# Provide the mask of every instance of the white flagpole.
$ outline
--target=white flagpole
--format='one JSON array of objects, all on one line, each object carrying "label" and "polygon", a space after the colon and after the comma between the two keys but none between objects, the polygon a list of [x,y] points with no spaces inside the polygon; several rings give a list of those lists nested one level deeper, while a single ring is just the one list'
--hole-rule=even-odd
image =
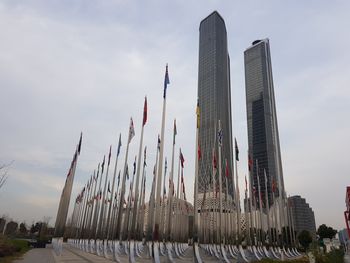
[{"label": "white flagpole", "polygon": [[[159,227],[160,217],[159,219],[160,213],[160,201],[161,197],[162,179],[163,160],[164,144],[165,117],[166,113],[166,89],[168,82],[169,84],[168,71],[168,67],[166,64],[166,70],[164,84],[163,106],[162,117],[160,145],[160,149],[158,165],[157,181],[157,185],[155,203],[156,201],[155,208],[155,216],[154,229],[154,233],[153,237],[154,241],[159,241],[160,225]],[[157,246],[153,246],[157,249],[158,249]],[[157,252],[158,255],[158,250]]]},{"label": "white flagpole", "polygon": [[267,178],[266,171],[264,168],[265,185],[265,199],[266,205],[267,217],[268,237],[268,243],[270,246],[271,242],[271,237],[270,220],[270,208],[268,195],[267,186]]},{"label": "white flagpole", "polygon": [[[221,136],[221,139],[219,138],[218,150],[219,166],[219,211],[219,236],[220,244],[224,243],[223,242],[222,237],[223,236],[222,229],[222,170],[221,157],[221,153],[222,137],[221,122],[219,119],[219,136]],[[220,134],[221,132],[221,135]]]},{"label": "white flagpole", "polygon": [[[235,163],[236,181],[236,199],[237,217],[237,229],[236,244],[238,245],[239,240],[240,236],[240,217],[241,212],[240,211],[240,196],[239,191],[238,176],[237,159],[236,155],[235,157]],[[235,141],[236,143],[236,138]]]},{"label": "white flagpole", "polygon": [[257,177],[258,183],[259,206],[260,225],[259,236],[260,234],[260,240],[261,244],[259,245],[262,245],[263,241],[263,231],[262,214],[262,204],[261,195],[260,180],[259,171],[258,160],[256,160]]},{"label": "white flagpole", "polygon": [[119,241],[121,241],[122,235],[121,224],[123,209],[123,204],[125,193],[125,188],[126,174],[126,170],[128,157],[129,145],[132,138],[134,134],[134,132],[131,132],[131,126],[133,126],[133,121],[131,117],[130,122],[129,133],[127,146],[126,150],[124,166],[123,171],[123,175],[121,189],[121,196],[119,202],[119,207],[117,221],[116,230],[116,234],[119,235]]},{"label": "white flagpole", "polygon": [[169,182],[168,201],[168,223],[166,235],[166,240],[170,242],[171,234],[172,215],[173,205],[173,198],[174,192],[173,194],[174,188],[173,189],[174,181],[173,183],[174,165],[174,161],[175,141],[175,137],[177,132],[176,127],[176,119],[174,120],[173,143],[172,151],[171,166],[171,172],[169,176]]},{"label": "white flagpole", "polygon": [[138,159],[136,176],[135,191],[134,205],[132,215],[132,219],[131,228],[129,232],[129,240],[131,239],[135,239],[135,231],[136,217],[138,206],[139,185],[140,170],[142,155],[143,141],[144,125],[146,124],[147,116],[147,98],[145,97],[144,107],[143,118],[141,133],[140,143],[139,148],[139,152]]},{"label": "white flagpole", "polygon": [[111,231],[110,222],[111,210],[114,203],[114,199],[115,195],[114,193],[115,183],[116,174],[117,170],[117,166],[118,162],[120,146],[119,145],[121,145],[121,135],[120,133],[119,137],[118,150],[115,161],[115,165],[113,175],[112,187],[111,192],[111,201],[109,205],[109,207],[107,219],[107,239],[111,238],[110,237],[110,229]]}]

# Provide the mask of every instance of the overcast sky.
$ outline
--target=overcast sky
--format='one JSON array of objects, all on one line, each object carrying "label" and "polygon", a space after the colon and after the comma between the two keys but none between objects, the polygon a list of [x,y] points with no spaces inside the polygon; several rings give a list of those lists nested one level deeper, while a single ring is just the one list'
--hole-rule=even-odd
[{"label": "overcast sky", "polygon": [[325,223],[339,229],[344,227],[345,187],[349,184],[350,114],[350,70],[349,1],[184,1],[99,1],[89,0],[61,1],[33,0],[23,1],[0,1],[0,121],[1,125],[0,148],[0,163],[14,162],[10,168],[8,181],[0,191],[0,216],[4,214],[16,220],[31,223],[48,215],[54,225],[60,195],[79,136],[83,130],[83,143],[73,190],[73,198],[88,179],[112,144],[114,158],[119,132],[123,139],[122,156],[124,158],[129,118],[134,117],[136,135],[130,145],[129,166],[137,153],[140,137],[144,95],[148,97],[148,122],[145,128],[144,142],[148,148],[147,186],[151,184],[151,177],[155,156],[157,135],[160,131],[163,85],[165,64],[169,64],[170,85],[168,89],[167,104],[165,157],[171,159],[172,122],[176,117],[178,133],[176,153],[182,147],[185,159],[185,180],[188,199],[193,200],[195,142],[195,112],[197,88],[199,22],[216,9],[221,14],[226,23],[231,64],[233,131],[240,148],[239,176],[241,190],[247,169],[247,137],[243,53],[253,40],[268,37],[270,42],[284,176],[287,194],[304,196],[315,212],[316,225]]}]

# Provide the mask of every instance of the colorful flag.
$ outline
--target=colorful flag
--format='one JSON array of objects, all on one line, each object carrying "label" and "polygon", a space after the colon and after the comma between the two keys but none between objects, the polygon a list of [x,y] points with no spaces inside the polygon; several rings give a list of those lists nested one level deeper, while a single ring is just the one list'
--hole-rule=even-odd
[{"label": "colorful flag", "polygon": [[213,165],[214,169],[217,169],[217,162],[215,152],[213,152]]},{"label": "colorful flag", "polygon": [[145,97],[144,105],[143,120],[143,125],[142,123],[143,127],[146,123],[147,121],[147,97]]},{"label": "colorful flag", "polygon": [[236,161],[239,161],[239,151],[237,141],[235,137],[235,151]]},{"label": "colorful flag", "polygon": [[127,164],[126,171],[126,175],[128,181],[129,179],[129,175],[128,166]]},{"label": "colorful flag", "polygon": [[120,177],[120,172],[119,170],[118,179],[118,187],[119,189]]},{"label": "colorful flag", "polygon": [[197,100],[196,114],[197,118],[197,129],[199,129],[200,125],[200,111],[199,104],[199,100]]},{"label": "colorful flag", "polygon": [[200,145],[198,142],[198,160],[202,159],[201,158],[201,154]]},{"label": "colorful flag", "polygon": [[133,165],[133,175],[135,175],[136,171],[136,158],[137,158],[135,155],[135,159]]},{"label": "colorful flag", "polygon": [[157,146],[158,150],[160,150],[160,146],[161,142],[159,134],[158,136],[158,142]]},{"label": "colorful flag", "polygon": [[108,167],[110,165],[111,153],[111,147],[112,147],[110,144],[110,148],[108,158]]},{"label": "colorful flag", "polygon": [[101,174],[103,174],[105,161],[105,154],[104,157],[101,167]]},{"label": "colorful flag", "polygon": [[176,118],[174,121],[174,128],[173,141],[173,145],[175,145],[175,138],[177,134],[176,122]]},{"label": "colorful flag", "polygon": [[78,146],[78,154],[80,155],[81,150],[82,138],[82,132],[81,132],[79,141]]},{"label": "colorful flag", "polygon": [[117,156],[119,156],[121,147],[122,146],[121,139],[121,135],[120,133],[119,139],[117,151]]},{"label": "colorful flag", "polygon": [[144,153],[144,166],[147,166],[146,161],[146,154],[147,146],[145,146]]},{"label": "colorful flag", "polygon": [[253,160],[252,160],[250,155],[248,153],[248,167],[250,172],[252,169],[253,164]]},{"label": "colorful flag", "polygon": [[135,135],[133,120],[134,119],[130,118],[130,122],[129,133],[128,143],[130,143],[132,139]]},{"label": "colorful flag", "polygon": [[221,128],[218,132],[218,142],[221,147],[222,144],[223,135],[223,131]]},{"label": "colorful flag", "polygon": [[276,190],[276,183],[274,177],[272,180],[272,192],[275,192]]},{"label": "colorful flag", "polygon": [[181,149],[180,148],[180,157],[181,167],[184,168],[184,164],[185,160],[182,153]]},{"label": "colorful flag", "polygon": [[166,96],[166,93],[167,85],[170,84],[169,76],[168,71],[168,65],[166,65],[166,69],[164,81],[164,90],[163,97],[165,100]]}]

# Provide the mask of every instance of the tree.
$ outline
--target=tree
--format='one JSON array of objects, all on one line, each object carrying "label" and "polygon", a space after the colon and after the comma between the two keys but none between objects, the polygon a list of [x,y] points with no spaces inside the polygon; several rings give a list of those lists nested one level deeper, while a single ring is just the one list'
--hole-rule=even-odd
[{"label": "tree", "polygon": [[307,249],[312,241],[312,238],[310,232],[306,231],[308,230],[303,230],[303,232],[302,230],[298,236],[299,243],[300,243],[305,250]]},{"label": "tree", "polygon": [[27,228],[25,224],[26,223],[21,223],[19,227],[19,230],[21,234],[27,234]]},{"label": "tree", "polygon": [[337,233],[337,230],[336,230],[331,227],[329,227],[324,224],[323,224],[321,225],[320,225],[317,231],[317,235],[319,235],[320,239],[328,238],[330,239],[334,238]]}]

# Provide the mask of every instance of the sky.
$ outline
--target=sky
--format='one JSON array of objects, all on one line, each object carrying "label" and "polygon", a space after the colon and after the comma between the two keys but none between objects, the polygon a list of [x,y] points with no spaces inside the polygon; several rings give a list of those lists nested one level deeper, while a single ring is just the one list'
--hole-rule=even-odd
[{"label": "sky", "polygon": [[71,1],[47,0],[2,0],[0,4],[0,121],[1,125],[0,148],[0,164],[12,163],[8,171],[8,180],[0,191],[0,214],[28,224],[49,217],[51,226],[55,222],[59,199],[79,136],[83,132],[82,150],[78,162],[72,197],[74,199],[108,151],[111,144],[114,159],[120,132],[123,145],[118,170],[122,169],[130,116],[134,119],[136,135],[130,144],[128,163],[131,167],[139,146],[144,97],[148,98],[148,121],[145,127],[144,143],[147,147],[147,187],[151,184],[151,176],[155,158],[157,136],[160,132],[163,88],[165,65],[169,65],[170,83],[168,87],[165,135],[165,154],[170,164],[173,121],[176,117],[178,135],[175,153],[181,146],[185,161],[185,181],[188,200],[193,201],[195,142],[195,112],[198,76],[199,22],[216,9],[222,16],[226,24],[231,65],[231,82],[233,125],[233,133],[240,147],[239,178],[240,189],[244,188],[244,175],[248,173],[247,156],[247,135],[243,52],[255,39],[270,38],[273,74],[285,186],[288,195],[302,195],[314,210],[317,226],[324,223],[338,229],[344,228],[345,188],[349,184],[348,151],[350,147],[350,107],[350,70],[349,1],[221,1],[217,0],[201,1],[184,0],[162,1],[77,0]]}]

